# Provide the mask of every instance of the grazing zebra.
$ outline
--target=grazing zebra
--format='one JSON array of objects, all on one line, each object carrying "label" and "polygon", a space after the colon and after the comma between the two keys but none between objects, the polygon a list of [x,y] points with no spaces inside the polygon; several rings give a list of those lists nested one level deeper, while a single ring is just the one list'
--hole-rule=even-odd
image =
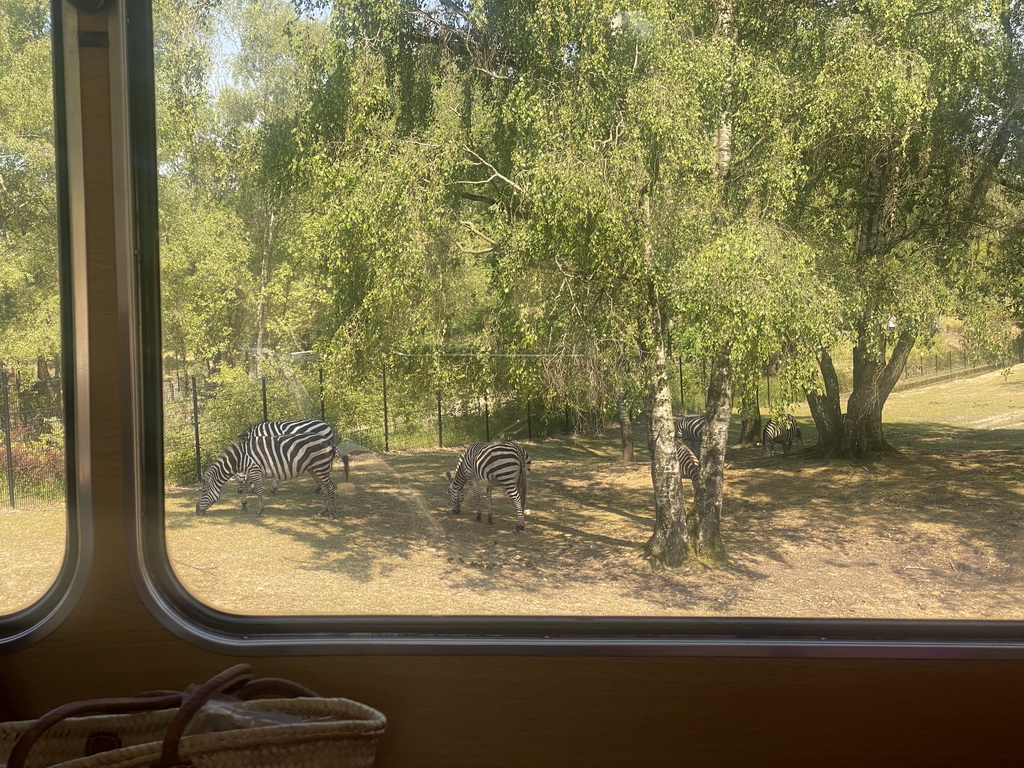
[{"label": "grazing zebra", "polygon": [[703,433],[706,426],[706,417],[702,414],[688,414],[675,417],[675,438],[684,442],[690,446],[698,458],[699,457]]},{"label": "grazing zebra", "polygon": [[762,451],[764,455],[774,455],[774,443],[782,443],[784,455],[788,455],[794,440],[798,440],[802,448],[803,441],[799,426],[792,415],[787,415],[783,424],[771,419],[765,424],[762,434]]},{"label": "grazing zebra", "polygon": [[196,515],[203,515],[218,498],[223,485],[233,476],[240,474],[243,479],[241,489],[243,507],[247,507],[246,492],[251,483],[258,498],[258,515],[263,513],[263,478],[292,479],[308,472],[313,478],[324,497],[324,506],[318,516],[335,518],[335,487],[330,475],[335,455],[335,448],[331,441],[319,435],[292,435],[261,435],[231,445],[213,462],[203,475],[203,482],[196,508]]},{"label": "grazing zebra", "polygon": [[[282,435],[311,434],[321,436],[334,444],[334,435],[330,426],[324,421],[317,419],[301,419],[286,421],[267,421],[256,424],[248,428],[239,438],[243,441],[260,435]],[[345,482],[349,481],[350,458],[347,452],[340,454],[343,464]],[[276,491],[276,479],[272,483],[272,493]]]},{"label": "grazing zebra", "polygon": [[686,444],[676,441],[676,456],[681,475],[691,480],[695,493],[697,489],[699,474],[699,460],[692,450]]},{"label": "grazing zebra", "polygon": [[524,449],[515,442],[473,443],[458,459],[453,477],[451,472],[446,472],[453,514],[459,514],[466,484],[471,484],[474,492],[477,522],[481,520],[479,497],[479,484],[485,484],[488,509],[488,523],[493,524],[491,493],[493,485],[500,485],[516,508],[515,532],[524,530],[524,513],[526,493],[526,478],[531,466],[531,461]]}]

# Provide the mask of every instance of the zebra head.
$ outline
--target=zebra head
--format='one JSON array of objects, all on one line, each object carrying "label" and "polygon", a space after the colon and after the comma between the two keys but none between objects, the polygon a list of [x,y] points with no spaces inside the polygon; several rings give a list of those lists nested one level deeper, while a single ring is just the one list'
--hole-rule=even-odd
[{"label": "zebra head", "polygon": [[216,502],[225,483],[240,470],[240,463],[241,449],[239,444],[234,444],[224,451],[210,466],[203,475],[201,488],[196,507],[196,515],[203,515]]},{"label": "zebra head", "polygon": [[[461,509],[461,502],[464,495],[465,483],[456,483],[455,479],[449,470],[444,474],[449,484],[449,494],[452,504],[452,514],[459,514]],[[458,466],[455,474],[458,476]]]},{"label": "zebra head", "polygon": [[196,515],[205,515],[206,511],[217,501],[222,486],[218,486],[210,476],[209,470],[203,477],[203,481],[196,507]]}]

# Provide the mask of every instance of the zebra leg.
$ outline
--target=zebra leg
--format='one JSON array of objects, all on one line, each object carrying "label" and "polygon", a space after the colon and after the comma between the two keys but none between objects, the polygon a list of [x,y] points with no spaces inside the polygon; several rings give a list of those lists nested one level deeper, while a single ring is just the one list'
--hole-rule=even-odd
[{"label": "zebra leg", "polygon": [[525,529],[524,517],[526,498],[526,480],[525,476],[521,476],[520,481],[517,487],[516,512],[516,521],[514,529],[516,533],[521,532]]},{"label": "zebra leg", "polygon": [[788,456],[790,452],[792,444],[791,442],[787,441],[783,443],[783,447],[784,455]]},{"label": "zebra leg", "polygon": [[[493,525],[492,506],[492,489],[488,486],[486,491],[486,495],[488,511],[488,523]],[[478,520],[480,519],[478,515]]]},{"label": "zebra leg", "polygon": [[[480,499],[479,484],[475,482],[474,487],[474,498],[476,513],[476,521],[480,522],[482,518],[481,516]],[[489,489],[488,492],[489,495]]]},{"label": "zebra leg", "polygon": [[258,499],[258,507],[257,516],[262,516],[264,509],[264,500],[262,474],[258,473],[253,477],[252,481],[256,495]]},{"label": "zebra leg", "polygon": [[318,516],[332,519],[336,519],[335,508],[335,493],[334,484],[329,475],[327,477],[316,480],[324,497],[324,507],[321,511]]}]

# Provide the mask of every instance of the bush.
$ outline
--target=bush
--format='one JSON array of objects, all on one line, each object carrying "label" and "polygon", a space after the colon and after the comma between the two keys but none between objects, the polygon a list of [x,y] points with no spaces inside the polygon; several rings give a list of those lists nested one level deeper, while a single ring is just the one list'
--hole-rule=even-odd
[{"label": "bush", "polygon": [[50,432],[36,435],[26,428],[12,430],[10,456],[4,445],[0,444],[0,471],[3,475],[3,485],[6,491],[7,467],[11,467],[16,487],[23,493],[41,494],[48,498],[63,495],[65,476],[65,459],[63,439],[63,426],[59,419],[47,419]]}]

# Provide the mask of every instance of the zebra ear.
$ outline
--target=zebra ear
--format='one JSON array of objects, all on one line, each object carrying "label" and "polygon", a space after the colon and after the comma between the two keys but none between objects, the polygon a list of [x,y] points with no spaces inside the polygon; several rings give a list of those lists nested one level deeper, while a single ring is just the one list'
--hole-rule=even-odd
[{"label": "zebra ear", "polygon": [[446,471],[445,476],[446,479],[450,484],[452,481],[451,471]]}]

